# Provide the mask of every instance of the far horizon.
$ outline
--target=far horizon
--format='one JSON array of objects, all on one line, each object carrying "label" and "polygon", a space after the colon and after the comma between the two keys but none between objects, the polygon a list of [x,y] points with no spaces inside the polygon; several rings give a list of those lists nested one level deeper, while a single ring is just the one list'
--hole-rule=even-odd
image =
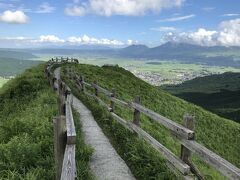
[{"label": "far horizon", "polygon": [[221,2],[214,0],[210,2],[206,0],[199,2],[192,0],[152,0],[150,4],[147,0],[129,0],[125,1],[113,0],[73,0],[56,2],[51,0],[48,1],[44,0],[27,2],[23,0],[1,0],[0,7],[0,26],[1,30],[0,37],[0,48],[21,48],[48,47],[55,46],[59,47],[64,46],[95,45],[106,46],[117,48],[126,47],[133,44],[144,44],[150,47],[155,47],[163,44],[169,41],[173,42],[194,44],[204,46],[240,46],[240,14],[239,10],[240,2],[232,0],[222,0]]}]

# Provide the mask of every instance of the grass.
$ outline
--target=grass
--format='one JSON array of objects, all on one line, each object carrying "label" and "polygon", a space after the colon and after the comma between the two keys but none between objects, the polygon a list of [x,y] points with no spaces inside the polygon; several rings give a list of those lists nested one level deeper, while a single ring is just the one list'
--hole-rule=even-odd
[{"label": "grass", "polygon": [[[121,68],[115,67],[102,67],[81,64],[77,66],[72,66],[79,74],[84,75],[86,82],[92,82],[96,79],[100,85],[108,89],[116,89],[117,95],[120,99],[127,101],[132,100],[137,95],[141,95],[141,103],[145,106],[181,124],[183,123],[183,115],[187,113],[193,114],[195,117],[195,123],[196,141],[197,141],[237,166],[240,167],[240,151],[238,146],[240,143],[240,125],[236,123],[227,120],[209,112],[199,107],[184,101],[152,86],[134,76],[129,72]],[[97,105],[95,101],[84,96],[75,89],[74,93],[78,95],[81,100],[92,110],[94,116],[104,131],[112,141],[115,147],[131,169],[134,175],[139,179],[159,179],[158,176],[162,171],[166,172],[164,177],[168,179],[168,176],[172,178],[176,177],[167,171],[163,158],[160,156],[145,143],[144,143],[133,136],[116,123],[111,121],[111,119],[106,111],[98,105]],[[142,115],[141,118],[141,127],[177,155],[180,156],[180,145],[165,128]],[[207,179],[224,179],[218,172],[201,161],[198,158],[194,157],[194,161]],[[132,113],[123,108],[117,108],[115,113],[128,120],[132,120]],[[73,89],[74,89],[74,85],[70,84]],[[144,166],[147,164],[148,168]],[[133,153],[128,154],[133,151]]]},{"label": "grass", "polygon": [[12,76],[16,76],[16,75],[21,73],[28,68],[30,68],[37,65],[41,63],[41,61],[37,61],[25,60],[16,59],[0,57],[0,65],[1,63],[0,70],[0,76],[8,76],[6,77]]},{"label": "grass", "polygon": [[43,72],[44,72],[44,65],[40,65],[26,71],[21,75],[16,78],[11,80],[0,89],[0,166],[0,179],[32,179],[30,180],[39,179],[54,179],[54,171],[53,138],[52,118],[57,114],[57,97],[48,84]]},{"label": "grass", "polygon": [[71,88],[73,93],[84,102],[91,111],[95,119],[108,137],[115,148],[128,165],[135,176],[138,179],[182,179],[177,175],[173,174],[166,166],[165,161],[156,151],[143,141],[139,139],[134,135],[132,134],[119,124],[113,121],[113,120],[109,115],[104,108],[97,104],[94,100],[83,95],[78,91],[74,85],[63,76],[63,79],[68,82]]},{"label": "grass", "polygon": [[0,78],[0,88],[9,80],[1,77]]},{"label": "grass", "polygon": [[183,84],[172,86],[167,86],[161,87],[176,96],[198,105],[202,107],[223,117],[228,118],[237,122],[240,122],[240,114],[239,116],[240,108],[240,101],[239,97],[240,85],[239,81],[240,77],[240,73],[232,73],[228,72],[223,74],[203,77],[184,82]]},{"label": "grass", "polygon": [[89,164],[90,158],[93,152],[93,150],[90,146],[86,145],[82,136],[81,124],[79,120],[79,114],[75,111],[73,111],[74,122],[75,124],[77,134],[76,141],[76,160],[77,172],[77,176],[79,180],[94,180],[95,178],[90,169]]}]

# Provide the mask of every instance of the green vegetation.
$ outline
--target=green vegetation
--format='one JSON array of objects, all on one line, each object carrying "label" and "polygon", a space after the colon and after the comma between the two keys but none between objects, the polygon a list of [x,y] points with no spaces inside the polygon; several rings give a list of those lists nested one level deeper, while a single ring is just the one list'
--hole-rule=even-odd
[{"label": "green vegetation", "polygon": [[121,156],[126,162],[130,168],[135,177],[139,179],[176,179],[177,177],[168,170],[166,166],[163,158],[152,148],[144,142],[140,140],[134,135],[117,123],[116,124],[109,115],[104,108],[99,105],[92,99],[85,96],[78,92],[74,85],[70,82],[68,82],[72,89],[74,94],[78,96],[88,107],[91,111],[95,119],[108,137],[115,148]]},{"label": "green vegetation", "polygon": [[1,77],[0,78],[0,88],[9,80]]},{"label": "green vegetation", "polygon": [[0,57],[0,65],[1,63],[0,70],[0,76],[4,77],[5,76],[15,76],[17,74],[21,73],[26,69],[36,65],[42,62],[40,61],[22,60],[17,59],[5,58]]},{"label": "green vegetation", "polygon": [[44,72],[44,65],[40,65],[28,70],[16,78],[11,80],[0,89],[0,166],[0,179],[32,179],[30,180],[39,179],[54,179],[54,166],[53,143],[53,131],[52,118],[57,114],[57,97],[48,84],[43,72]]},{"label": "green vegetation", "polygon": [[89,161],[91,156],[93,152],[93,149],[85,144],[82,136],[81,125],[79,119],[79,114],[75,111],[73,111],[74,121],[76,129],[77,134],[76,141],[76,159],[77,171],[77,175],[79,180],[93,180],[95,179],[90,169],[89,165]]},{"label": "green vegetation", "polygon": [[194,79],[189,81],[187,81],[182,84],[174,86],[166,86],[162,88],[166,90],[172,94],[176,96],[198,105],[219,115],[223,117],[231,119],[235,121],[240,122],[240,99],[239,95],[240,91],[240,73],[230,73],[224,73],[224,74],[208,76]]},{"label": "green vegetation", "polygon": [[21,59],[29,59],[36,58],[36,56],[31,53],[27,52],[28,51],[30,50],[11,49],[0,49],[0,59],[5,58]]},{"label": "green vegetation", "polygon": [[[137,95],[141,95],[141,103],[145,106],[179,123],[182,123],[184,114],[189,113],[194,115],[196,119],[195,123],[196,141],[203,144],[210,149],[240,168],[240,152],[239,148],[240,140],[240,125],[236,123],[220,117],[192,104],[186,102],[142,81],[129,72],[121,68],[115,67],[102,67],[81,64],[72,66],[79,74],[84,75],[86,82],[92,82],[96,79],[102,87],[109,89],[116,89],[117,97],[126,101],[132,100]],[[135,176],[139,179],[176,179],[175,175],[169,172],[165,165],[163,158],[148,145],[134,136],[117,123],[113,121],[105,109],[101,107],[93,100],[85,96],[78,91],[70,81],[68,82],[74,92],[88,107],[92,112],[95,118],[104,131],[108,136],[118,152],[127,163]],[[141,127],[177,155],[180,156],[180,145],[175,138],[171,138],[171,133],[162,126],[142,115],[141,118]],[[194,156],[194,161],[207,179],[224,179],[218,172],[207,165]],[[132,120],[132,113],[125,109],[117,107],[115,112],[122,117],[128,120]]]}]

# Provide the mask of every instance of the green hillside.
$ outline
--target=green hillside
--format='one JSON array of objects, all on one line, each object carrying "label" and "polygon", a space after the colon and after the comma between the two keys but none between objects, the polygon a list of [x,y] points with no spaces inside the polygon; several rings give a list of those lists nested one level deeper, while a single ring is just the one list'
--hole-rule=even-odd
[{"label": "green hillside", "polygon": [[40,61],[22,60],[17,59],[7,58],[0,57],[0,76],[15,76],[17,74],[21,73],[26,69],[36,65],[42,62]]},{"label": "green hillside", "polygon": [[[99,85],[108,89],[115,89],[117,97],[126,101],[133,99],[135,95],[141,95],[141,100],[143,105],[179,123],[183,123],[183,116],[187,113],[191,114],[195,116],[195,124],[196,140],[237,166],[240,167],[240,151],[239,147],[240,141],[240,125],[236,123],[220,117],[205,110],[199,107],[184,101],[139,79],[129,72],[119,67],[102,67],[80,64],[82,65],[72,65],[75,71],[84,76],[87,82],[92,82],[97,79]],[[139,140],[133,135],[112,120],[108,113],[93,100],[83,95],[63,74],[61,78],[65,79],[73,90],[73,93],[77,95],[92,111],[95,118],[108,136],[115,147],[124,160],[125,160],[135,176],[139,179],[178,179],[166,167],[163,159],[151,148],[145,143]],[[180,145],[165,128],[142,115],[141,118],[141,127],[149,133],[160,142],[171,150],[177,155],[180,156]],[[207,179],[224,179],[218,172],[214,170],[194,156],[194,161]],[[117,108],[116,113],[128,120],[132,120],[132,113],[125,109]]]},{"label": "green hillside", "polygon": [[[0,179],[54,179],[53,135],[52,119],[57,113],[57,97],[48,84],[44,76],[44,65],[40,65],[28,70],[21,75],[10,81],[0,89]],[[240,143],[240,125],[236,123],[220,117],[184,101],[139,79],[129,72],[119,67],[101,67],[81,64],[79,65],[64,65],[61,71],[65,72],[65,67],[70,66],[74,68],[78,73],[84,75],[87,82],[91,82],[97,80],[100,85],[108,89],[115,89],[118,98],[128,101],[133,99],[135,95],[141,95],[141,100],[143,105],[181,124],[183,115],[187,113],[195,115],[195,120],[196,140],[237,166],[240,167],[240,151],[238,146]],[[126,162],[137,179],[180,179],[179,175],[174,173],[166,166],[166,162],[163,157],[145,142],[125,129],[119,124],[112,120],[107,111],[92,99],[85,96],[67,78],[63,73],[62,78],[69,84],[72,89],[74,94],[79,97],[92,112],[95,118],[118,152]],[[180,156],[180,145],[165,128],[146,117],[141,115],[141,127],[177,155]],[[80,179],[91,179],[93,178],[89,170],[88,161],[92,152],[90,147],[86,147],[82,139],[79,135],[81,125],[75,120],[78,133],[77,156],[77,165],[78,175]],[[225,179],[217,171],[211,168],[193,155],[194,164],[196,164],[207,179]],[[132,120],[132,112],[121,108],[116,108],[116,113],[129,120]],[[74,117],[79,116],[74,112]]]},{"label": "green hillside", "polygon": [[43,72],[44,72],[44,65],[40,65],[26,71],[21,75],[11,80],[0,89],[0,179],[11,179],[15,180],[27,179],[31,180],[44,179],[54,179],[53,131],[52,118],[57,114],[57,97],[48,84]]},{"label": "green hillside", "polygon": [[231,119],[237,122],[240,122],[240,99],[239,95],[240,91],[240,73],[232,73],[228,72],[223,74],[203,77],[198,78],[185,82],[182,84],[174,86],[166,86],[162,88],[166,90],[172,94],[185,100],[191,102],[217,114],[223,117]]}]

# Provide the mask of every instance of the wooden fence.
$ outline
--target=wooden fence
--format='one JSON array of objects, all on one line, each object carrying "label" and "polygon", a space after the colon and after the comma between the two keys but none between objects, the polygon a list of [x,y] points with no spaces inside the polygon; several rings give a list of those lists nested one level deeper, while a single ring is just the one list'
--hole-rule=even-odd
[{"label": "wooden fence", "polygon": [[[136,133],[147,142],[152,145],[155,149],[161,153],[169,163],[171,168],[172,166],[181,173],[183,177],[187,179],[192,178],[188,175],[191,173],[195,174],[199,179],[205,179],[191,160],[191,153],[194,153],[204,161],[219,171],[221,174],[230,179],[240,179],[240,169],[239,169],[215,153],[198,143],[194,140],[193,117],[188,115],[184,117],[184,125],[179,124],[141,105],[140,104],[140,97],[137,96],[134,100],[130,102],[126,102],[115,97],[115,91],[110,91],[99,86],[96,81],[89,83],[85,81],[83,76],[77,74],[70,69],[67,69],[67,76],[77,85],[78,89],[88,96],[92,97],[98,101],[102,105],[107,108],[114,119],[121,124],[126,128],[132,132]],[[178,157],[163,145],[146,132],[140,127],[140,113],[142,113],[158,123],[164,126],[178,139],[181,144],[181,157]],[[127,108],[133,110],[133,121],[127,121],[114,113],[114,109],[115,105]],[[100,98],[99,93],[105,94],[107,98],[111,103],[107,104]],[[94,95],[87,91],[86,86],[94,89]]]},{"label": "wooden fence", "polygon": [[59,109],[59,116],[53,119],[54,129],[54,151],[55,155],[56,173],[56,179],[67,180],[73,180],[77,177],[76,170],[75,154],[76,144],[76,132],[74,122],[71,105],[72,103],[72,97],[70,89],[66,85],[61,79],[57,79],[52,71],[52,67],[57,64],[51,61],[47,65],[45,69],[45,73],[47,78],[50,83],[51,87],[58,93],[59,97],[58,101]]}]

